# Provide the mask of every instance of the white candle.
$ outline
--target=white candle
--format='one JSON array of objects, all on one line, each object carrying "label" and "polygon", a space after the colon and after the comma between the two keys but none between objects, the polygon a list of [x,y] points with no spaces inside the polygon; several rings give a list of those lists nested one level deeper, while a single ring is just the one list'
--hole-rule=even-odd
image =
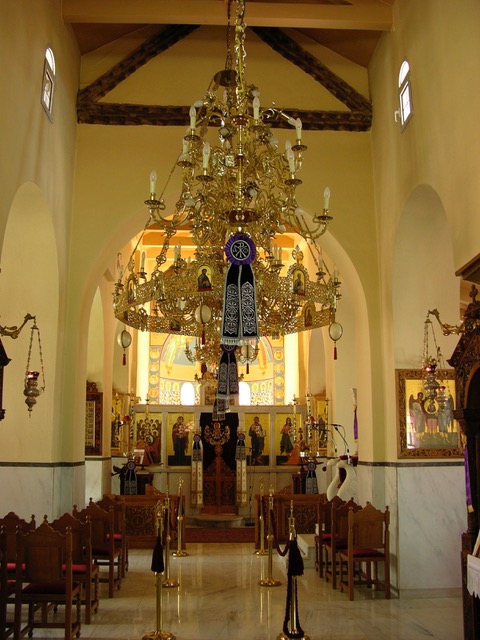
[{"label": "white candle", "polygon": [[295,171],[295,163],[294,154],[291,148],[289,148],[287,152],[287,160],[288,158],[290,172],[293,174]]},{"label": "white candle", "polygon": [[155,193],[156,187],[156,185],[157,175],[155,170],[152,170],[150,174],[150,193]]},{"label": "white candle", "polygon": [[141,272],[143,272],[145,267],[145,252],[143,251],[141,255],[141,263],[140,268]]},{"label": "white candle", "polygon": [[295,122],[296,132],[298,142],[299,141],[301,140],[302,132],[302,122],[300,118],[297,118]]},{"label": "white candle", "polygon": [[188,140],[187,142],[184,138],[182,145],[182,154],[184,155],[188,153]]},{"label": "white candle", "polygon": [[196,110],[194,106],[191,106],[189,111],[190,119],[190,127],[191,129],[195,129],[196,123]]},{"label": "white candle", "polygon": [[210,145],[208,142],[204,142],[203,151],[203,169],[207,169],[208,168],[210,153]]},{"label": "white candle", "polygon": [[257,120],[259,119],[259,115],[260,101],[258,95],[256,95],[253,100],[253,109],[254,119]]},{"label": "white candle", "polygon": [[327,186],[324,191],[324,210],[328,210],[329,208],[329,203],[330,195],[331,195],[329,187]]}]

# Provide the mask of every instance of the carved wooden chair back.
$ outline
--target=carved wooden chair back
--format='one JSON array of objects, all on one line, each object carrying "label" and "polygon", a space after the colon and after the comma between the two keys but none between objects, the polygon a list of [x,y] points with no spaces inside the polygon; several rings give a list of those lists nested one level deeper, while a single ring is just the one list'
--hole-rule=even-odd
[{"label": "carved wooden chair back", "polygon": [[[105,495],[95,503],[107,512],[113,506],[114,514],[114,538],[116,547],[121,547],[122,552],[121,561],[121,576],[124,578],[128,569],[128,543],[126,529],[126,507],[125,500],[122,498]],[[90,498],[89,504],[93,504],[93,499]]]},{"label": "carved wooden chair back", "polygon": [[356,504],[352,499],[338,506],[332,505],[331,514],[331,538],[329,542],[325,544],[325,549],[328,565],[325,571],[325,577],[327,581],[331,581],[332,587],[335,589],[337,585],[337,558],[338,550],[347,546],[348,532],[348,514],[351,507],[355,512],[362,509],[361,505]]},{"label": "carved wooden chair back", "polygon": [[108,582],[109,586],[109,598],[113,597],[115,586],[120,589],[121,581],[121,558],[122,552],[121,548],[115,546],[114,531],[114,511],[112,506],[106,511],[93,502],[79,512],[75,505],[72,513],[74,517],[84,521],[89,518],[91,522],[92,555],[94,563],[99,566],[106,566],[108,569],[108,578],[104,577],[100,574],[99,578],[100,582]]},{"label": "carved wooden chair back", "polygon": [[320,577],[324,577],[324,571],[326,564],[325,550],[324,545],[331,540],[331,517],[332,507],[337,507],[346,502],[337,496],[334,496],[333,500],[319,503],[318,508],[318,520],[316,536],[315,535],[316,566]]},{"label": "carved wooden chair back", "polygon": [[30,521],[27,521],[11,511],[0,519],[0,526],[5,527],[6,537],[6,548],[7,570],[8,574],[13,574],[15,571],[16,545],[16,533],[18,529],[25,533],[36,528],[35,516],[32,514]]},{"label": "carved wooden chair back", "polygon": [[[85,605],[85,623],[90,625],[92,609],[96,612],[98,609],[98,593],[99,567],[93,563],[91,536],[91,523],[89,517],[84,521],[81,520],[68,513],[66,513],[49,524],[55,530],[64,534],[70,529],[72,537],[72,562],[74,579],[79,581],[82,585],[82,600]],[[47,516],[45,516],[43,521],[47,522]]]},{"label": "carved wooden chair back", "polygon": [[14,588],[15,584],[14,580],[10,579],[7,574],[7,562],[6,553],[7,533],[5,527],[0,527],[0,640],[4,640],[12,635],[14,630],[13,619],[7,618],[7,604],[12,603],[15,590]]},{"label": "carved wooden chair back", "polygon": [[[21,638],[27,634],[31,636],[35,628],[56,628],[64,630],[66,640],[71,640],[74,635],[80,635],[81,617],[81,585],[73,580],[72,555],[72,535],[70,529],[63,534],[53,529],[44,521],[39,527],[25,534],[19,531],[17,537],[15,600],[15,638]],[[64,605],[64,620],[57,616],[49,617],[47,611],[60,605]],[[28,618],[26,624],[22,630],[22,608],[24,604],[28,605]],[[40,619],[35,615],[41,612]]]},{"label": "carved wooden chair back", "polygon": [[[340,589],[348,591],[350,601],[354,599],[354,585],[365,585],[382,589],[385,593],[385,598],[390,599],[389,523],[390,515],[388,505],[383,512],[367,502],[366,506],[360,511],[349,510],[348,519],[348,540],[347,547],[340,550],[338,555],[340,568]],[[383,580],[378,577],[378,564],[383,564],[384,570]]]}]

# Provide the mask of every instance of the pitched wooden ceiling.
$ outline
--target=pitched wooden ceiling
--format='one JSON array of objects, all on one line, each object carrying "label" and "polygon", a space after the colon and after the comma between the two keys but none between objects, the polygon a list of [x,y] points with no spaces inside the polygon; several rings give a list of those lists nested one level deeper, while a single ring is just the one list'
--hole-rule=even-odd
[{"label": "pitched wooden ceiling", "polygon": [[[292,117],[300,117],[305,129],[322,129],[364,131],[370,129],[372,113],[370,102],[298,45],[295,40],[296,32],[307,37],[360,65],[367,67],[383,31],[390,30],[393,25],[393,0],[246,0],[246,23],[264,42],[318,81],[347,107],[347,111],[289,111]],[[184,125],[188,118],[188,107],[151,107],[100,103],[100,99],[154,55],[158,55],[198,26],[205,25],[226,26],[228,0],[110,0],[106,3],[95,0],[63,0],[63,20],[72,26],[81,53],[87,53],[137,30],[144,25],[158,25],[159,33],[105,74],[79,93],[78,109],[79,121],[85,123],[127,125],[142,124],[165,125]]]},{"label": "pitched wooden ceiling", "polygon": [[[382,32],[393,27],[393,5],[396,0],[247,0],[246,5],[247,26],[272,27],[295,29],[358,64],[367,67]],[[63,0],[63,18],[66,23],[71,23],[81,54],[91,51],[131,32],[146,24],[171,24],[226,25],[227,0],[109,0],[103,3],[96,0]]]}]

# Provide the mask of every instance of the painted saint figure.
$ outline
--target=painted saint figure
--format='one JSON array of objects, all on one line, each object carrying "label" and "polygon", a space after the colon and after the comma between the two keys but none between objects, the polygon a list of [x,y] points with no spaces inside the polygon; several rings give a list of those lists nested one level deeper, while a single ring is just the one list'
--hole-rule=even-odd
[{"label": "painted saint figure", "polygon": [[189,436],[184,420],[184,416],[178,416],[177,420],[172,427],[172,436],[174,452],[174,464],[181,465],[185,465],[189,463],[186,457],[189,441]]},{"label": "painted saint figure", "polygon": [[252,464],[263,464],[262,457],[264,449],[264,445],[265,441],[266,433],[259,421],[259,417],[255,415],[254,421],[249,430],[249,434],[251,438],[252,450]]},{"label": "painted saint figure", "polygon": [[212,288],[211,283],[211,282],[207,273],[207,268],[203,267],[205,268],[202,268],[197,280],[198,282],[198,290],[201,291],[209,290]]},{"label": "painted saint figure", "polygon": [[281,430],[280,451],[282,455],[285,454],[290,455],[293,449],[292,434],[292,428],[293,430],[291,419],[290,417],[287,417],[283,426]]}]

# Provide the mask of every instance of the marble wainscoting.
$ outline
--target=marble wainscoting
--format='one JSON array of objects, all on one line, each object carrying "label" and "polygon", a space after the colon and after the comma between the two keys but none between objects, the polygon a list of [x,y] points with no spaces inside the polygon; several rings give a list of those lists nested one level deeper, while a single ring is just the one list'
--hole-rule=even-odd
[{"label": "marble wainscoting", "polygon": [[461,587],[461,569],[460,562],[461,534],[467,529],[467,519],[463,460],[448,461],[438,460],[417,460],[391,463],[359,463],[357,471],[359,494],[359,503],[363,505],[368,501],[378,508],[389,506],[390,518],[391,584],[398,590],[457,589]]},{"label": "marble wainscoting", "polygon": [[[95,501],[100,500],[105,493],[112,493],[113,478],[112,477],[112,463],[111,458],[87,457],[85,463],[85,498],[86,504],[91,497]],[[117,478],[118,489],[115,493],[120,493],[119,482]]]},{"label": "marble wainscoting", "polygon": [[463,460],[454,462],[421,462],[417,461],[398,465],[397,469],[398,503],[398,543],[399,583],[400,589],[444,589],[461,587],[461,566],[460,562],[461,536],[467,528],[467,518],[464,467]]},{"label": "marble wainscoting", "polygon": [[38,523],[42,521],[44,515],[51,519],[58,517],[66,511],[71,511],[73,504],[82,501],[85,491],[85,467],[83,461],[75,464],[57,463],[24,463],[20,464],[6,463],[0,463],[0,485],[2,489],[0,501],[0,514],[4,515],[10,511],[14,511],[18,515],[28,520],[33,513]]}]

